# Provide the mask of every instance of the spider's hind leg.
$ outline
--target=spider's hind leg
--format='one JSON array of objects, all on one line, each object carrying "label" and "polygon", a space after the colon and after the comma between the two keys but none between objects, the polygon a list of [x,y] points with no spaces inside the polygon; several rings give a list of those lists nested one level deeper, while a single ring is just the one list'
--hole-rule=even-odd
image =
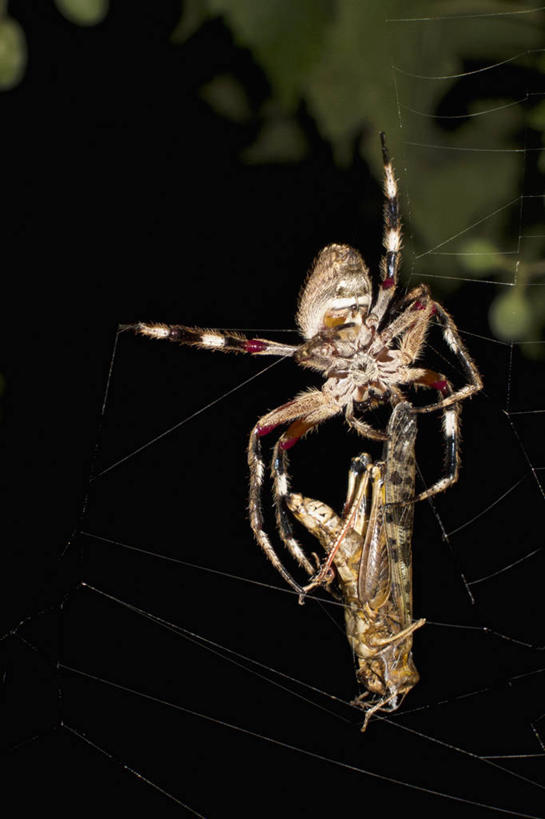
[{"label": "spider's hind leg", "polygon": [[455,393],[456,399],[464,399],[472,395],[481,390],[483,385],[481,377],[477,367],[471,357],[459,334],[458,330],[451,316],[440,303],[434,302],[435,309],[437,320],[441,327],[444,340],[459,361],[467,379],[467,384]]},{"label": "spider's hind leg", "polygon": [[444,466],[445,474],[424,491],[415,496],[414,501],[421,501],[440,493],[447,489],[458,481],[460,468],[460,425],[461,405],[457,403],[443,408],[443,434],[445,443]]},{"label": "spider's hind leg", "polygon": [[[466,377],[467,383],[460,388],[454,389],[449,380],[442,374],[423,368],[410,368],[406,382],[438,390],[438,399],[436,403],[413,408],[415,413],[443,412],[443,430],[445,441],[445,476],[437,481],[425,491],[416,496],[415,500],[424,500],[447,489],[458,480],[460,465],[460,456],[459,452],[461,401],[473,395],[482,388],[482,381],[478,370],[464,344],[450,315],[439,303],[433,302],[433,311],[441,328],[444,340],[459,361]],[[410,330],[401,343],[402,350],[410,331]],[[414,361],[414,344],[411,353]],[[413,343],[409,338],[409,346]]]},{"label": "spider's hind leg", "polygon": [[445,443],[444,476],[432,484],[429,488],[415,496],[414,501],[421,501],[444,491],[458,481],[460,466],[460,424],[461,406],[459,402],[452,404],[445,403],[454,393],[452,386],[448,380],[441,374],[431,370],[414,368],[410,371],[413,375],[412,384],[437,389],[440,399],[437,403],[423,407],[413,407],[413,412],[417,413],[430,411],[432,409],[442,409],[443,419],[443,434]]}]

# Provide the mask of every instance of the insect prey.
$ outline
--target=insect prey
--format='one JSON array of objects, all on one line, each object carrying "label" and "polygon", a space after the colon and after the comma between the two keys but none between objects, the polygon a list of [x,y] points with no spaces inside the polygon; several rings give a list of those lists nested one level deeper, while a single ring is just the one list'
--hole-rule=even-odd
[{"label": "insect prey", "polygon": [[290,493],[287,503],[294,516],[318,539],[334,568],[328,579],[339,591],[344,604],[346,633],[357,664],[356,677],[366,690],[352,702],[366,711],[362,731],[366,730],[370,717],[378,711],[395,711],[419,679],[412,657],[412,635],[426,620],[412,620],[412,574],[411,545],[414,505],[416,416],[409,402],[401,402],[393,410],[388,426],[388,438],[384,445],[382,461],[374,463],[365,452],[354,458],[349,473],[348,490],[342,518],[323,502],[307,498],[297,493]]}]

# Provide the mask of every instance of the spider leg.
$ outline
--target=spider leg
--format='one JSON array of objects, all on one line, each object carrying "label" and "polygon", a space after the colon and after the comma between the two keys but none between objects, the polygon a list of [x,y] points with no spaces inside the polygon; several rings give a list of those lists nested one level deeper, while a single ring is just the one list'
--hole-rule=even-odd
[{"label": "spider leg", "polygon": [[250,437],[248,456],[248,461],[250,469],[249,511],[251,528],[259,545],[274,567],[288,584],[300,595],[303,593],[302,587],[293,578],[278,557],[263,526],[263,517],[261,496],[265,473],[265,467],[262,457],[260,437],[254,428]]},{"label": "spider leg", "polygon": [[[291,554],[300,564],[310,576],[314,575],[316,568],[307,558],[298,542],[294,537],[288,505],[288,500],[290,493],[287,450],[306,433],[337,413],[339,409],[323,400],[323,404],[314,411],[292,423],[288,429],[277,441],[274,448],[271,469],[273,480],[273,493],[276,516],[277,527],[283,542]],[[320,391],[317,395],[324,395]]]},{"label": "spider leg", "polygon": [[[294,401],[263,417],[256,426],[258,436],[268,433],[276,426],[296,416],[290,426],[280,437],[274,447],[272,463],[273,490],[277,525],[281,538],[291,554],[311,577],[315,574],[315,568],[306,556],[294,536],[288,509],[289,485],[287,450],[309,431],[340,412],[338,405],[328,402],[322,391],[316,390],[301,395]],[[349,423],[363,436],[377,440],[384,440],[388,437],[386,433],[377,431],[364,422],[352,416],[353,408],[349,405],[346,416]],[[256,492],[256,499],[261,497],[262,481]],[[262,532],[262,518],[259,524]],[[260,538],[254,528],[259,543]]]},{"label": "spider leg", "polygon": [[294,535],[287,502],[290,492],[289,476],[286,449],[280,449],[280,438],[274,446],[271,470],[273,479],[273,493],[277,527],[281,538],[290,553],[311,577],[315,573],[315,568],[306,556]]},{"label": "spider leg", "polygon": [[[431,298],[429,286],[423,283],[420,283],[401,298],[399,304],[399,308],[403,309],[412,302],[413,309],[422,309],[421,307],[422,301]],[[421,304],[416,304],[417,301]]]},{"label": "spider leg", "polygon": [[388,434],[374,429],[372,426],[358,418],[355,418],[353,402],[351,402],[346,405],[345,416],[346,420],[350,427],[364,437],[375,440],[384,441],[388,439]]},{"label": "spider leg", "polygon": [[[380,339],[383,344],[390,345],[393,340],[404,333],[409,337],[405,341],[405,352],[410,353],[409,362],[417,357],[412,353],[415,349],[419,350],[425,336],[431,316],[435,313],[435,305],[432,300],[427,285],[420,285],[408,293],[403,299],[401,303],[403,311],[380,332]],[[414,338],[418,335],[418,341]]]},{"label": "spider leg", "polygon": [[260,439],[278,426],[291,421],[290,427],[280,437],[274,449],[273,462],[274,495],[279,531],[283,541],[294,558],[309,574],[313,574],[315,569],[293,536],[285,507],[289,488],[285,451],[295,444],[307,431],[322,421],[337,414],[339,410],[337,406],[328,402],[321,390],[313,390],[301,394],[292,401],[270,412],[258,420],[250,435],[248,454],[248,462],[250,470],[250,488],[249,503],[250,523],[257,541],[273,565],[291,587],[300,595],[304,594],[302,587],[296,582],[284,566],[275,551],[268,536],[263,527],[263,518],[261,498],[265,474],[265,466],[262,458]]},{"label": "spider leg", "polygon": [[[445,440],[445,475],[434,483],[427,489],[415,496],[414,501],[421,501],[444,491],[458,481],[460,466],[460,452],[459,448],[460,436],[460,422],[461,406],[459,402],[449,405],[444,405],[444,399],[425,408],[426,410],[437,409],[443,409],[443,432]],[[421,386],[438,390],[439,394],[451,398],[454,393],[450,382],[441,374],[431,370],[414,368],[408,371],[411,375],[411,383]],[[413,412],[418,413],[422,408],[413,406]]]},{"label": "spider leg", "polygon": [[[446,343],[459,361],[466,375],[468,382],[466,386],[456,391],[441,403],[444,408],[458,400],[462,400],[474,394],[482,389],[483,383],[479,372],[469,353],[461,339],[459,333],[453,320],[449,313],[439,303],[434,302],[437,319],[442,328],[443,336]],[[419,411],[426,411],[423,407]]]},{"label": "spider leg", "polygon": [[[482,387],[482,381],[477,368],[462,341],[451,317],[440,304],[431,300],[427,287],[423,286],[413,291],[412,296],[417,299],[405,309],[379,337],[386,343],[404,332],[400,345],[400,351],[407,364],[417,359],[424,343],[431,316],[436,315],[446,343],[461,364],[467,379],[467,384],[454,391],[449,383],[441,374],[436,374],[432,381],[427,380],[430,371],[416,368],[407,370],[407,377],[402,379],[400,383],[419,383],[425,386],[431,386],[440,390],[443,396],[438,402],[414,409],[419,413],[433,412],[453,405],[479,391]],[[423,376],[425,381],[416,380]]]},{"label": "spider leg", "polygon": [[264,355],[293,356],[299,345],[286,345],[269,340],[256,338],[252,339],[247,338],[244,334],[236,332],[225,332],[215,329],[192,328],[182,325],[170,325],[159,323],[139,323],[123,325],[121,329],[131,329],[140,334],[151,338],[166,340],[203,349],[226,352],[249,353],[253,355]]},{"label": "spider leg", "polygon": [[397,184],[385,140],[385,134],[381,131],[380,136],[381,140],[384,170],[384,191],[385,195],[384,216],[384,228],[383,243],[385,251],[380,263],[381,280],[380,289],[375,303],[366,321],[367,326],[378,326],[384,316],[394,294],[397,283],[402,237]]},{"label": "spider leg", "polygon": [[458,481],[460,466],[460,450],[459,446],[460,438],[460,418],[461,408],[460,404],[456,404],[444,410],[443,417],[443,430],[445,441],[445,475],[434,483],[424,491],[415,496],[414,501],[421,501],[440,493],[444,491]]}]

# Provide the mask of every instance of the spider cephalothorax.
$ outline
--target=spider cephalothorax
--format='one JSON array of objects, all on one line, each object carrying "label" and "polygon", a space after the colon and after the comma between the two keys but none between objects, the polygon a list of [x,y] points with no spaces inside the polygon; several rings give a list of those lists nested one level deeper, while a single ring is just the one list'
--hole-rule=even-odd
[{"label": "spider cephalothorax", "polygon": [[[482,386],[479,374],[460,338],[454,322],[442,306],[433,301],[427,287],[422,284],[395,301],[401,245],[401,227],[396,182],[391,163],[381,134],[385,177],[384,252],[380,265],[380,281],[374,293],[368,269],[359,253],[347,245],[331,244],[319,253],[300,296],[297,323],[305,341],[300,345],[287,345],[260,338],[250,339],[241,334],[173,325],[142,323],[129,326],[146,336],[165,339],[210,350],[291,357],[303,366],[320,371],[326,380],[321,389],[306,391],[261,417],[251,431],[249,446],[250,490],[249,509],[251,526],[260,545],[282,576],[299,594],[303,591],[279,559],[263,526],[261,493],[266,471],[261,455],[260,438],[282,425],[288,425],[274,446],[272,467],[277,523],[280,535],[291,554],[311,577],[316,570],[293,536],[285,501],[289,492],[286,451],[311,429],[342,412],[349,426],[365,437],[384,441],[387,433],[373,428],[361,416],[369,408],[385,402],[395,405],[406,398],[403,388],[414,386],[437,390],[438,401],[413,409],[417,412],[443,411],[447,456],[447,474],[415,499],[422,499],[443,490],[457,479],[459,467],[458,442],[459,402],[479,390]],[[433,319],[441,326],[446,344],[458,359],[467,377],[466,385],[455,391],[443,375],[425,368],[413,366],[423,351],[427,331]]]},{"label": "spider cephalothorax", "polygon": [[339,317],[335,316],[336,325],[323,329],[297,350],[294,357],[299,364],[322,372],[328,380],[322,389],[343,407],[352,402],[368,406],[371,401],[382,400],[399,377],[405,376],[403,356],[390,342],[384,342],[373,321],[373,316],[369,318],[363,308],[351,305],[347,308],[328,311],[330,316],[341,313]]}]

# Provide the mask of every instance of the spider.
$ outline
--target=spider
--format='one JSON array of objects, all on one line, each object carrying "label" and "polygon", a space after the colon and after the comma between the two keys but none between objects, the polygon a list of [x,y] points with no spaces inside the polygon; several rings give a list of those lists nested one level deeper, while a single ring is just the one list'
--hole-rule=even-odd
[{"label": "spider", "polygon": [[[368,268],[359,252],[346,244],[330,244],[319,252],[300,295],[297,322],[304,340],[298,345],[283,344],[260,338],[247,338],[244,334],[157,323],[139,323],[127,326],[146,336],[215,351],[291,357],[300,365],[321,372],[326,380],[321,389],[308,390],[259,418],[250,434],[248,456],[250,474],[249,507],[250,523],[257,541],[275,568],[302,599],[307,590],[297,583],[278,556],[264,527],[261,498],[265,475],[265,466],[261,452],[261,438],[282,425],[289,425],[276,441],[272,461],[273,493],[279,534],[291,555],[314,581],[311,587],[325,581],[323,568],[316,583],[316,569],[294,537],[287,505],[289,490],[286,452],[309,431],[328,419],[342,413],[350,427],[363,437],[382,441],[387,439],[387,433],[375,429],[361,417],[368,410],[382,404],[396,405],[407,398],[400,387],[423,387],[437,390],[438,397],[434,403],[412,409],[419,414],[442,410],[446,452],[445,475],[413,500],[422,500],[444,490],[458,479],[459,467],[459,402],[482,388],[479,372],[462,342],[453,320],[444,308],[432,299],[427,286],[421,284],[395,300],[402,239],[397,185],[383,133],[381,133],[385,193],[383,245],[384,251],[380,264],[380,283],[374,296]],[[432,370],[413,365],[423,350],[428,329],[433,319],[439,323],[446,344],[461,363],[467,383],[455,391],[445,376]]]}]

